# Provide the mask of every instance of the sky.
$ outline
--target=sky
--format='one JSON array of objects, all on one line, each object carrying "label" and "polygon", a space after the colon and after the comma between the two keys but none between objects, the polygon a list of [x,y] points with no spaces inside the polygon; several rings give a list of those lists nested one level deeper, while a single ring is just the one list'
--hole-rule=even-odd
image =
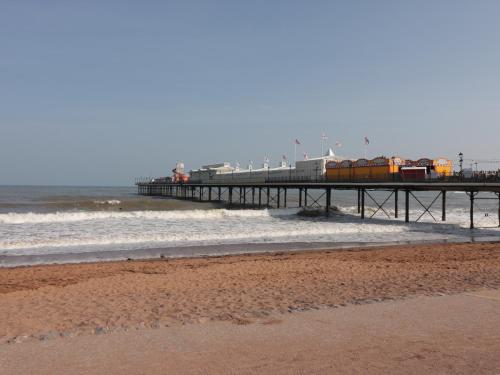
[{"label": "sky", "polygon": [[495,0],[349,1],[110,1],[34,1],[0,0],[0,184],[83,185],[132,185],[135,177],[169,175],[176,162],[182,160],[188,169],[223,161],[260,164],[267,155],[275,166],[284,154],[293,161],[293,139],[300,139],[299,154],[320,155],[322,133],[327,134],[329,143],[342,142],[337,154],[351,158],[364,157],[364,136],[369,137],[368,156],[443,157],[455,159],[460,151],[466,159],[500,159],[500,2]]}]

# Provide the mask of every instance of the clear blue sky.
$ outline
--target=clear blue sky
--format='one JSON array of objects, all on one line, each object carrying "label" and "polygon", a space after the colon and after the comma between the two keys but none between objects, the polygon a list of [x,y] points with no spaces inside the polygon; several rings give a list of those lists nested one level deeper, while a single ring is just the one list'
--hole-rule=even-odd
[{"label": "clear blue sky", "polygon": [[301,150],[313,156],[320,152],[320,134],[325,131],[333,144],[337,139],[344,143],[340,153],[351,158],[363,155],[363,136],[370,138],[369,156],[386,155],[455,157],[460,150],[469,158],[500,157],[500,1],[459,1],[233,1],[3,1],[0,13],[0,184],[67,184],[128,185],[137,176],[166,175],[180,158],[192,169],[203,163],[238,160],[244,165],[251,159],[257,164],[268,154],[274,165],[283,154],[293,155],[292,139],[301,139]]}]

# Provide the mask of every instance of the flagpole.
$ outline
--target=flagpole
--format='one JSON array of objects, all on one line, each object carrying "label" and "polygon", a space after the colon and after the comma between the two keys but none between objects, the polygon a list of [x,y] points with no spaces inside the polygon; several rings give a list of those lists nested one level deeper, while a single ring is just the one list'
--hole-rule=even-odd
[{"label": "flagpole", "polygon": [[294,140],[294,161],[296,165],[297,159],[297,155],[296,157],[297,151],[297,144]]}]

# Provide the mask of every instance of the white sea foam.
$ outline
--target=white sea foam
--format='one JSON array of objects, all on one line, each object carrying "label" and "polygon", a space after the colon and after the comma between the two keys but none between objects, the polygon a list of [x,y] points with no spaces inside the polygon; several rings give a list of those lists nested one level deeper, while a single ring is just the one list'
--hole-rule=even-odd
[{"label": "white sea foam", "polygon": [[121,204],[121,201],[119,200],[113,199],[111,200],[98,200],[92,201],[96,204],[107,205],[117,205]]},{"label": "white sea foam", "polygon": [[254,218],[259,217],[295,215],[298,209],[264,210],[237,210],[213,209],[211,210],[189,210],[167,211],[133,211],[127,212],[105,211],[87,211],[44,213],[14,213],[0,214],[0,223],[9,224],[19,224],[58,223],[96,220],[119,219],[171,220],[205,220],[220,219],[226,217]]},{"label": "white sea foam", "polygon": [[[16,213],[0,214],[0,254],[13,255],[75,253],[93,251],[128,250],[148,248],[177,247],[200,245],[290,242],[376,242],[461,239],[470,236],[470,231],[460,228],[467,223],[467,210],[463,208],[452,209],[447,215],[453,224],[435,223],[429,215],[423,216],[424,223],[404,223],[400,213],[400,220],[388,220],[381,211],[371,220],[360,220],[355,206],[340,207],[340,214],[313,218],[297,216],[298,209],[242,210],[213,209],[209,210],[162,211],[87,211],[44,213]],[[410,214],[413,221],[419,216],[422,210],[412,210]],[[367,218],[373,212],[373,208],[367,208]]]},{"label": "white sea foam", "polygon": [[368,224],[357,225],[355,224],[337,225],[318,223],[306,227],[296,223],[284,227],[272,226],[268,230],[252,231],[250,227],[245,231],[242,226],[236,231],[215,232],[211,231],[183,231],[140,234],[142,233],[123,234],[118,237],[111,233],[101,237],[82,236],[81,238],[48,238],[44,240],[34,239],[13,242],[9,241],[0,241],[0,249],[8,250],[28,248],[61,247],[75,246],[133,244],[160,244],[164,246],[185,246],[199,244],[232,243],[289,242],[308,240],[324,241],[338,235],[358,235],[362,233],[366,235],[387,233],[392,235],[406,231],[403,226]]}]

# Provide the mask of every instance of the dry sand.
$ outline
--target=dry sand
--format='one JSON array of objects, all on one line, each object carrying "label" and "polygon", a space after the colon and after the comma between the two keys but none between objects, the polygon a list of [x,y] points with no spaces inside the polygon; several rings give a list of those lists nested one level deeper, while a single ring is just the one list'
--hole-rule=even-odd
[{"label": "dry sand", "polygon": [[0,345],[0,371],[1,375],[20,374],[52,375],[57,374],[191,374],[195,375],[246,374],[256,375],[269,374],[406,374],[500,374],[500,330],[498,326],[500,311],[500,290],[491,290],[435,297],[417,297],[409,299],[292,313],[246,325],[238,325],[227,322],[214,322],[149,329],[131,330],[98,335],[85,335],[69,338]]},{"label": "dry sand", "polygon": [[363,249],[232,256],[213,258],[159,260],[23,267],[0,270],[0,342],[9,343],[124,330],[141,327],[161,327],[213,321],[224,321],[240,324],[250,324],[274,319],[276,315],[299,311],[322,309],[423,295],[450,294],[488,288],[500,288],[500,244],[496,243],[471,244],[415,245]]}]

